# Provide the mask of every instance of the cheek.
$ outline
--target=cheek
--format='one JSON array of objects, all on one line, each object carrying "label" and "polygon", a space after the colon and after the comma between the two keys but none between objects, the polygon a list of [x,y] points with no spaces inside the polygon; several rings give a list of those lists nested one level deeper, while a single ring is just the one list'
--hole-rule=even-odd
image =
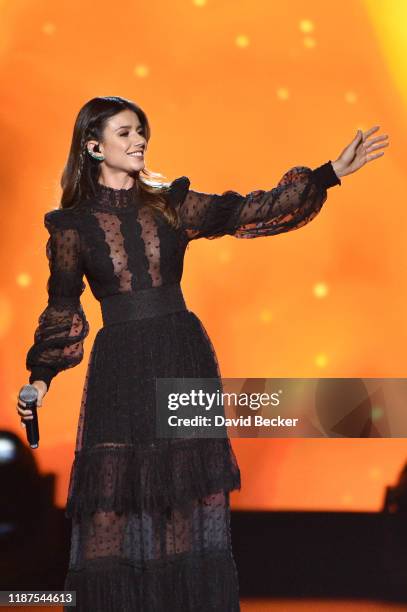
[{"label": "cheek", "polygon": [[128,167],[128,164],[131,164],[131,159],[126,153],[126,147],[124,142],[122,143],[114,143],[109,146],[105,151],[105,156],[107,160],[110,164],[115,165],[121,167]]},{"label": "cheek", "polygon": [[127,148],[127,144],[124,138],[123,140],[119,141],[121,140],[116,141],[110,145],[108,150],[107,153],[112,156],[122,155],[126,152]]}]

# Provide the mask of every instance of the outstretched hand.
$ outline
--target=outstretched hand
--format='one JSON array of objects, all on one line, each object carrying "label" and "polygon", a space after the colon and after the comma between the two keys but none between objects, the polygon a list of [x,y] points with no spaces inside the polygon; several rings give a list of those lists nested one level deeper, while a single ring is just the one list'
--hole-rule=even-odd
[{"label": "outstretched hand", "polygon": [[349,145],[347,145],[338,158],[332,164],[334,170],[338,177],[346,176],[358,170],[367,163],[383,155],[384,151],[374,154],[371,152],[389,145],[387,134],[373,138],[369,138],[373,133],[379,130],[380,126],[374,126],[365,132],[358,130],[356,135]]}]

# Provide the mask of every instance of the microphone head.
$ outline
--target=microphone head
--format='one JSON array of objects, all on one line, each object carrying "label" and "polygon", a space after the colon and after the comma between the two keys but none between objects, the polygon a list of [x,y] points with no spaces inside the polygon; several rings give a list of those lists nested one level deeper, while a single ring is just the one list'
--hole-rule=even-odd
[{"label": "microphone head", "polygon": [[38,391],[35,386],[31,385],[32,384],[27,384],[22,387],[20,391],[19,396],[20,400],[21,400],[28,403],[29,402],[33,402],[37,400],[38,396]]}]

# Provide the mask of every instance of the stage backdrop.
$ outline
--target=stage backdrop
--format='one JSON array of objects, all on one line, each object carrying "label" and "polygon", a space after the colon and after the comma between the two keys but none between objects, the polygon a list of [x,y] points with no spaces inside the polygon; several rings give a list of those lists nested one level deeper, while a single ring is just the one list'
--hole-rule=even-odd
[{"label": "stage backdrop", "polygon": [[[406,377],[406,178],[405,174],[407,73],[401,62],[407,55],[406,2],[355,0],[337,5],[320,1],[185,0],[137,2],[5,0],[0,3],[1,113],[1,224],[2,278],[0,305],[2,426],[26,438],[15,409],[18,389],[27,382],[25,359],[39,315],[46,303],[45,212],[58,206],[60,176],[66,159],[76,113],[87,100],[98,95],[118,95],[132,99],[146,111],[153,131],[145,164],[170,179],[187,174],[194,189],[218,194],[229,188],[244,194],[255,189],[272,189],[288,169],[298,164],[313,167],[335,159],[359,129],[380,125],[380,134],[390,133],[391,145],[383,156],[330,190],[323,210],[311,224],[291,233],[254,240],[223,239],[195,241],[187,251],[183,288],[189,308],[201,318],[215,346],[223,377]],[[231,495],[234,509],[310,509],[379,510],[385,485],[393,482],[407,457],[406,439],[334,440],[330,439],[232,440],[242,471],[243,490]],[[57,503],[63,506],[73,454],[82,385],[93,339],[101,324],[100,308],[87,287],[82,300],[91,327],[82,364],[56,377],[40,411],[41,447],[35,454],[42,470],[58,473]]]}]

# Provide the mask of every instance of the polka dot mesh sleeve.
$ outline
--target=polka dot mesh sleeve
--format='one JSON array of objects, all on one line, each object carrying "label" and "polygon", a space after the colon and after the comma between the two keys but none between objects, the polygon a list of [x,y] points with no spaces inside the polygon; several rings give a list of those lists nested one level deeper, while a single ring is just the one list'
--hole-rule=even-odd
[{"label": "polka dot mesh sleeve", "polygon": [[253,238],[273,235],[297,229],[308,223],[318,214],[327,198],[327,189],[341,183],[330,161],[314,170],[303,166],[293,167],[284,174],[277,186],[269,190],[255,190],[244,196],[234,191],[226,191],[220,195],[203,193],[188,189],[189,181],[187,177],[181,177],[173,183],[174,194],[178,194],[178,208],[182,223],[190,240],[202,237],[213,239],[227,234],[240,238]]},{"label": "polka dot mesh sleeve", "polygon": [[48,260],[50,273],[47,284],[48,304],[39,317],[37,327],[34,333],[34,343],[28,351],[26,358],[26,367],[31,373],[29,379],[30,384],[36,380],[43,380],[49,389],[52,378],[60,371],[77,365],[83,359],[83,342],[89,331],[89,325],[79,299],[85,288],[81,260],[80,238],[77,230],[69,221],[69,213],[57,210],[45,214],[44,223],[50,234],[46,246],[46,253]]}]

